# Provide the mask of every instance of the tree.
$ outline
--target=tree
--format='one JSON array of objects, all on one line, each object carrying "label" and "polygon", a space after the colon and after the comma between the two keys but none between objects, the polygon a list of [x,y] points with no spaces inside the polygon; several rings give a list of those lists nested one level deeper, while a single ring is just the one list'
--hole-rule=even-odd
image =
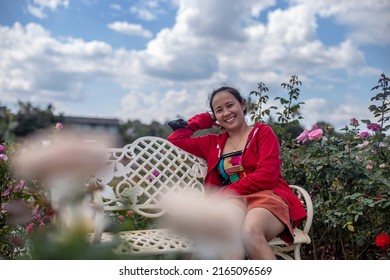
[{"label": "tree", "polygon": [[55,116],[53,113],[53,107],[50,103],[45,110],[42,110],[38,107],[34,107],[30,102],[24,103],[19,101],[18,103],[19,109],[15,116],[16,127],[12,131],[16,137],[23,137],[28,135],[38,130],[47,128],[52,125],[61,120],[61,116]]}]

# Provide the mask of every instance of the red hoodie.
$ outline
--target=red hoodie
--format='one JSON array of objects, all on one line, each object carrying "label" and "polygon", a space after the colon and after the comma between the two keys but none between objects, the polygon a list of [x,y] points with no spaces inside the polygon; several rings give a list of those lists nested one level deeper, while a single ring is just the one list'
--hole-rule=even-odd
[{"label": "red hoodie", "polygon": [[[294,226],[300,224],[302,220],[306,218],[306,213],[302,204],[282,177],[280,169],[279,144],[277,137],[268,125],[261,123],[256,123],[248,136],[247,142],[243,151],[243,167],[247,176],[223,188],[241,195],[246,195],[267,189],[271,189],[287,202],[290,210],[290,216]],[[206,112],[195,116],[188,120],[188,127],[180,128],[175,131],[167,138],[170,142],[188,152],[206,160],[208,165],[208,168],[204,183],[208,186],[221,186],[221,184],[216,167],[221,155],[228,137],[227,131],[220,134],[208,134],[203,136],[193,137],[194,132],[198,130],[210,128],[215,124],[210,114]]]}]

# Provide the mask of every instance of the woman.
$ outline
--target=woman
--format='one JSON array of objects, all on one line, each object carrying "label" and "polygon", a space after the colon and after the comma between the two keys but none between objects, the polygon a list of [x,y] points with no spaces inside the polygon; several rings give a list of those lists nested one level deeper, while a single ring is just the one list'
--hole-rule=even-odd
[{"label": "woman", "polygon": [[[207,160],[208,168],[205,183],[209,190],[217,188],[217,192],[226,196],[244,211],[240,231],[241,249],[235,250],[235,255],[231,255],[230,258],[243,259],[247,253],[250,259],[277,259],[267,242],[278,236],[289,244],[294,241],[293,228],[299,224],[306,217],[306,213],[300,201],[281,176],[278,140],[270,127],[262,123],[256,123],[252,128],[245,122],[245,116],[247,109],[247,103],[235,88],[224,86],[212,92],[209,100],[212,113],[204,113],[196,115],[189,119],[188,123],[181,120],[170,122],[170,126],[175,130],[168,138],[170,142],[188,152]],[[209,134],[197,137],[192,137],[195,131],[212,127],[213,125],[217,125],[224,131],[219,134]]]}]

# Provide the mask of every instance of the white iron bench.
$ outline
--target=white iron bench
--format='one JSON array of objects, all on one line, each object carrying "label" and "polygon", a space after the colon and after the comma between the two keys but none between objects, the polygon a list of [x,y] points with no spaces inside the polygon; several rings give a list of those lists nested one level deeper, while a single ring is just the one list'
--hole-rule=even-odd
[{"label": "white iron bench", "polygon": [[[102,186],[102,190],[94,192],[94,203],[100,204],[101,213],[105,215],[119,211],[133,210],[137,214],[149,218],[160,218],[165,214],[160,205],[161,200],[172,190],[172,186],[185,186],[190,189],[197,190],[203,195],[205,190],[202,182],[207,170],[206,161],[186,152],[162,138],[146,136],[138,139],[122,148],[113,148],[108,150],[109,156],[106,168],[90,179],[89,183]],[[93,238],[97,242],[105,242],[119,236],[120,242],[115,249],[115,253],[137,256],[176,254],[190,254],[194,252],[194,245],[191,239],[164,228],[124,231],[117,233],[107,232],[102,222],[96,229]],[[294,229],[295,239],[293,245],[288,245],[279,238],[273,239],[270,243],[276,255],[284,259],[300,259],[300,253],[301,245],[311,243],[309,232],[312,223],[313,215],[312,201],[308,193],[302,187],[290,185],[304,205],[308,215],[301,228]]]}]

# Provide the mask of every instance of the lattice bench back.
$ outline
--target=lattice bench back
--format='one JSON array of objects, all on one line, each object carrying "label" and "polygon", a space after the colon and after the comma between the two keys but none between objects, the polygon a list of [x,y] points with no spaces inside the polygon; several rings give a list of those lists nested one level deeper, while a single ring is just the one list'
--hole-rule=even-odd
[{"label": "lattice bench back", "polygon": [[101,197],[95,198],[103,204],[105,210],[123,210],[130,209],[146,217],[159,217],[164,214],[161,210],[158,205],[162,198],[169,192],[180,192],[182,188],[189,188],[199,190],[202,195],[204,191],[202,182],[207,170],[207,166],[205,161],[180,149],[164,139],[156,137],[147,136],[138,139],[132,143],[127,145],[122,148],[112,148],[108,150],[108,155],[107,164],[104,169],[94,176],[88,183],[102,185]]}]

